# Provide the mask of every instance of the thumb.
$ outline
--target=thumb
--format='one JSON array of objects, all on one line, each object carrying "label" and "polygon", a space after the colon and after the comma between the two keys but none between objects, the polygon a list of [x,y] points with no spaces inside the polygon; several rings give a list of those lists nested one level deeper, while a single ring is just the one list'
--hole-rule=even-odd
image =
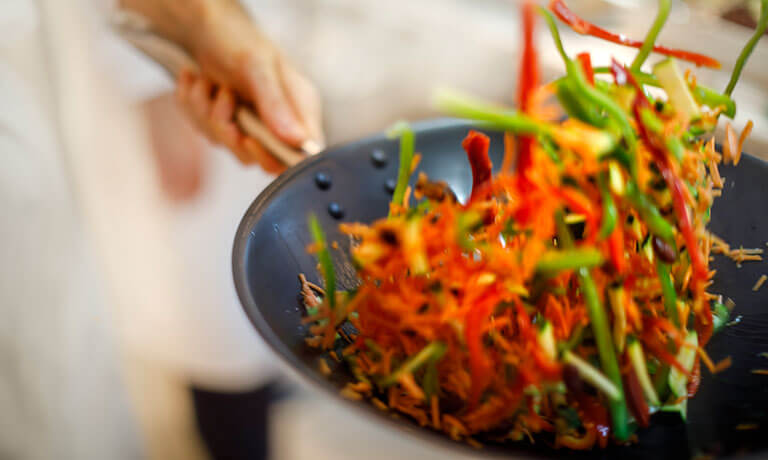
[{"label": "thumb", "polygon": [[244,85],[248,98],[255,102],[256,109],[260,117],[270,130],[285,143],[298,148],[308,138],[308,131],[294,110],[279,77],[277,66],[277,59],[269,61],[253,63],[246,69]]}]

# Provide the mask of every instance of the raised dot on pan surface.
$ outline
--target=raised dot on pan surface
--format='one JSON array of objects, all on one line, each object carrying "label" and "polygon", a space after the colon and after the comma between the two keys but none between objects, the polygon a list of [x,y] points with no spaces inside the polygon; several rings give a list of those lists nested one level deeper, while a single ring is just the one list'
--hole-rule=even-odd
[{"label": "raised dot on pan surface", "polygon": [[393,194],[395,190],[396,186],[396,181],[393,179],[388,179],[384,184],[384,190],[390,194]]},{"label": "raised dot on pan surface", "polygon": [[331,202],[328,206],[328,211],[331,216],[336,219],[340,219],[344,217],[345,211],[343,207],[339,204],[335,202]]},{"label": "raised dot on pan surface", "polygon": [[375,167],[379,168],[383,168],[387,163],[388,159],[387,155],[383,150],[379,149],[375,149],[371,154],[371,159]]},{"label": "raised dot on pan surface", "polygon": [[326,173],[322,172],[318,172],[315,176],[315,182],[318,188],[323,189],[321,190],[326,190],[330,188],[332,183],[331,177]]}]

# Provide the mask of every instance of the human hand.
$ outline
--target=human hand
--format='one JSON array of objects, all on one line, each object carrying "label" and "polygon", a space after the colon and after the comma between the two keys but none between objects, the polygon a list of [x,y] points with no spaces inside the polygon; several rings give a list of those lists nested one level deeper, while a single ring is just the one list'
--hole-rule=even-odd
[{"label": "human hand", "polygon": [[235,95],[228,87],[214,85],[211,81],[197,73],[187,70],[179,75],[176,93],[177,101],[197,127],[213,142],[227,146],[243,164],[258,164],[268,172],[279,174],[287,167],[272,155],[255,139],[242,133],[234,120],[236,101]]},{"label": "human hand", "polygon": [[121,0],[123,7],[133,10],[148,18],[156,31],[185,48],[195,60],[199,69],[196,73],[186,72],[179,76],[178,101],[196,123],[212,140],[227,145],[242,161],[263,163],[268,169],[276,170],[279,163],[256,140],[243,134],[234,121],[236,105],[252,105],[264,124],[276,137],[290,147],[323,146],[320,98],[314,86],[290,64],[273,43],[265,37],[233,0]]}]

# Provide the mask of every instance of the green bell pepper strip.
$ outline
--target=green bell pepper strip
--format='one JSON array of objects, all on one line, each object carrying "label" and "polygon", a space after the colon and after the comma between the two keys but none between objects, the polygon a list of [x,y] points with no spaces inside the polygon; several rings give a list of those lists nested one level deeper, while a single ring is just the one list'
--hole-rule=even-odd
[{"label": "green bell pepper strip", "polygon": [[400,137],[399,169],[397,183],[393,194],[392,203],[398,205],[403,205],[404,196],[411,174],[411,169],[415,148],[415,136],[410,126],[407,122],[398,122],[387,133],[389,138]]},{"label": "green bell pepper strip", "polygon": [[671,7],[671,0],[659,0],[659,9],[655,20],[651,28],[648,32],[640,49],[631,66],[631,70],[635,71],[639,71],[641,67],[652,51],[657,38],[669,16]]},{"label": "green bell pepper strip", "polygon": [[440,360],[448,348],[444,343],[437,341],[433,341],[427,345],[420,351],[407,360],[397,369],[381,381],[381,385],[386,387],[396,383],[399,377],[405,374],[414,372],[429,362],[436,362]]},{"label": "green bell pepper strip", "polygon": [[[618,391],[618,397],[609,399],[609,408],[611,416],[614,435],[618,440],[623,441],[629,437],[628,411],[623,389],[622,380],[614,345],[611,336],[606,313],[594,282],[587,268],[579,268],[578,275],[580,286],[587,309],[598,350],[602,370]],[[562,245],[567,249],[573,246],[573,239],[564,221],[562,212],[557,212],[556,221],[558,237]]]},{"label": "green bell pepper strip", "polygon": [[601,240],[609,237],[615,228],[618,218],[618,212],[611,193],[609,189],[607,177],[603,174],[598,175],[598,185],[600,190],[603,206],[603,213],[599,237]]},{"label": "green bell pepper strip", "polygon": [[674,230],[670,223],[664,219],[657,208],[651,203],[650,199],[639,191],[636,184],[629,180],[627,183],[625,196],[639,213],[642,219],[648,227],[651,233],[659,237],[670,244],[674,244]]},{"label": "green bell pepper strip", "polygon": [[660,281],[664,303],[667,314],[672,320],[673,324],[677,327],[680,327],[680,319],[677,307],[677,296],[671,275],[669,264],[662,261],[657,256],[657,274]]},{"label": "green bell pepper strip", "polygon": [[318,247],[318,251],[317,256],[325,283],[326,296],[331,310],[335,309],[336,301],[336,282],[335,271],[328,248],[325,235],[316,216],[312,213],[309,218],[309,229],[315,243]]},{"label": "green bell pepper strip", "polygon": [[737,60],[728,84],[724,92],[727,96],[731,95],[737,84],[745,65],[757,44],[765,33],[768,26],[768,0],[761,0],[761,9],[760,18],[754,33],[742,50]]},{"label": "green bell pepper strip", "polygon": [[551,272],[576,269],[581,268],[589,268],[599,266],[603,264],[604,258],[599,250],[586,248],[580,248],[576,249],[551,250],[544,253],[539,260],[536,267],[537,271],[544,272]]}]

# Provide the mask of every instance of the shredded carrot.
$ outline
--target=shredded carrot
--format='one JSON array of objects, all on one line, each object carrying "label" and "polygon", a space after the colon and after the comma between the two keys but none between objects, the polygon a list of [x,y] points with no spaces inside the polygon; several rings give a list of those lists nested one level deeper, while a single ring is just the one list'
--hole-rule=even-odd
[{"label": "shredded carrot", "polygon": [[[591,58],[584,53],[577,59],[586,79],[541,85],[533,40],[538,9],[527,1],[523,11],[523,61],[517,113],[481,104],[463,114],[505,131],[501,172],[493,174],[491,136],[472,128],[462,142],[472,179],[469,198],[462,203],[448,185],[417,170],[422,156],[413,156],[411,174],[419,174],[413,190],[405,169],[398,174],[398,193],[404,190],[403,202],[390,203],[387,217],[368,223],[344,223],[338,228],[348,239],[354,271],[344,271],[343,281],[356,277],[355,290],[337,291],[332,299],[300,274],[301,295],[307,310],[301,321],[310,329],[306,344],[329,353],[332,359],[348,367],[355,379],[341,390],[350,400],[368,399],[377,408],[477,446],[491,433],[517,440],[545,435],[559,447],[583,450],[629,440],[628,410],[643,424],[650,414],[641,383],[659,372],[644,376],[635,351],[646,363],[676,369],[689,379],[679,403],[696,395],[704,366],[714,375],[732,366],[730,356],[715,364],[705,350],[715,325],[709,301],[721,299],[708,291],[718,273],[708,264],[717,253],[741,263],[763,259],[763,248],[733,247],[706,229],[712,203],[728,189],[719,169],[722,163],[738,164],[744,143],[754,124],[749,121],[739,137],[729,123],[721,155],[715,149],[715,138],[698,140],[702,130],[714,127],[720,108],[704,110],[701,118],[683,121],[671,98],[646,93],[630,71],[616,62],[612,68],[619,91],[602,91],[607,80],[593,80]],[[561,0],[550,2],[556,13],[578,32],[588,32],[634,47],[642,44],[591,26],[571,13]],[[321,231],[306,248],[318,257],[328,287],[334,268]],[[650,46],[657,51],[715,66],[716,62],[704,56]],[[556,95],[569,117],[560,120],[546,104]],[[616,104],[603,107],[588,96],[596,91]],[[595,395],[580,390],[587,381],[599,394]],[[322,359],[319,372],[331,374],[329,363]],[[768,278],[763,274],[752,288],[758,291]],[[696,88],[696,76],[686,71],[686,80]],[[753,369],[752,374],[768,375],[768,369]],[[574,410],[566,416],[561,409],[564,405]],[[698,345],[687,339],[695,331]],[[686,358],[695,349],[693,364]]]}]

